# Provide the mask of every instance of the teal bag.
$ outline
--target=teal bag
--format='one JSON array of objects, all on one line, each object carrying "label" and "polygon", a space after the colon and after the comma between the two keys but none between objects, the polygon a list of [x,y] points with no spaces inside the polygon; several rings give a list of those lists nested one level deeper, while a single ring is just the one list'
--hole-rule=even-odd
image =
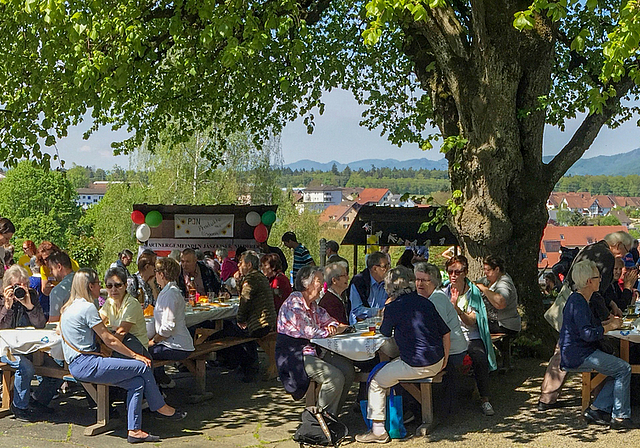
[{"label": "teal bag", "polygon": [[[406,437],[407,432],[403,422],[403,401],[401,396],[395,393],[395,386],[390,388],[389,394],[387,398],[387,409],[385,427],[391,439],[402,439]],[[372,428],[372,421],[367,418],[367,414],[368,400],[362,400],[360,403],[361,412],[363,416],[366,425],[369,430]],[[371,380],[377,371],[381,369],[387,362],[382,362],[374,367],[369,375],[367,383],[367,390]]]},{"label": "teal bag", "polygon": [[407,432],[403,422],[403,403],[402,396],[395,393],[394,387],[391,387],[387,402],[387,414],[385,426],[391,439],[402,439],[406,437]]}]

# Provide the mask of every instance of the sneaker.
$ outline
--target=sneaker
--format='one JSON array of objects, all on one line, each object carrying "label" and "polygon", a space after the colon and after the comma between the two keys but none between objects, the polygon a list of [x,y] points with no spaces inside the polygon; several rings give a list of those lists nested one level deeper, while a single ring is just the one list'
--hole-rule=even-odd
[{"label": "sneaker", "polygon": [[589,408],[582,414],[588,424],[594,424],[606,426],[610,425],[612,422],[610,414],[603,411],[591,408]]},{"label": "sneaker", "polygon": [[23,409],[15,407],[13,403],[10,404],[10,409],[15,419],[20,421],[29,422],[33,422],[38,420],[33,409],[29,408]]},{"label": "sneaker", "polygon": [[629,418],[619,419],[613,418],[615,419],[611,419],[610,429],[619,430],[627,430],[636,429],[640,427]]},{"label": "sneaker", "polygon": [[487,402],[483,402],[481,406],[482,411],[485,416],[492,416],[496,413],[495,412],[490,402],[486,401]]},{"label": "sneaker", "polygon": [[374,431],[370,431],[364,434],[359,434],[355,436],[355,440],[360,443],[387,443],[391,440],[387,432],[378,436],[377,436],[372,432]]}]

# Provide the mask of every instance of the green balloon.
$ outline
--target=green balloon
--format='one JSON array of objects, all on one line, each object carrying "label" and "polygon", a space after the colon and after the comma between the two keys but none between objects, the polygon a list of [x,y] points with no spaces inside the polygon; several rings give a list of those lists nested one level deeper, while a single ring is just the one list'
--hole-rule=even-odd
[{"label": "green balloon", "polygon": [[276,215],[274,211],[270,210],[269,210],[264,213],[263,214],[261,218],[262,223],[267,226],[272,225],[276,220]]},{"label": "green balloon", "polygon": [[161,223],[163,219],[161,213],[155,210],[148,212],[145,218],[145,223],[150,226],[149,227],[153,228],[158,227]]}]

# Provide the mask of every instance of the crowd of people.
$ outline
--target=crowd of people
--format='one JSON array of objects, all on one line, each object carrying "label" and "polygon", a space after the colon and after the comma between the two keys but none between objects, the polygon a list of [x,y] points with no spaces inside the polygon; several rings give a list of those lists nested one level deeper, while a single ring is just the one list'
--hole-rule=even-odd
[{"label": "crowd of people", "polygon": [[[151,369],[152,360],[184,361],[194,351],[193,328],[186,327],[186,309],[197,296],[240,296],[237,319],[225,322],[222,331],[212,334],[213,339],[227,336],[260,338],[277,331],[276,355],[280,379],[286,391],[301,399],[312,380],[319,385],[318,406],[337,415],[344,409],[356,371],[375,371],[368,385],[361,383],[357,400],[367,399],[366,417],[372,421],[371,431],[355,437],[361,443],[384,443],[390,439],[385,427],[386,395],[400,381],[431,377],[444,370],[446,397],[453,397],[466,359],[470,361],[480,398],[479,411],[488,416],[494,415],[488,374],[497,368],[492,333],[513,337],[521,330],[517,291],[502,259],[489,255],[483,259],[484,276],[473,282],[469,277],[469,261],[463,255],[450,254],[443,272],[409,247],[394,268],[388,253],[375,251],[366,256],[366,268],[349,279],[349,263],[339,255],[339,243],[330,240],[326,245],[326,267],[318,267],[309,252],[292,231],[283,234],[282,244],[293,251],[293,286],[286,275],[287,259],[280,249],[263,243],[258,251],[238,248],[233,256],[223,247],[214,253],[188,249],[162,257],[146,249],[136,257],[137,273],[128,271],[135,258],[132,251],[124,249],[102,278],[92,269],[81,267],[65,252],[49,241],[23,243],[24,256],[2,272],[3,306],[0,310],[0,329],[27,326],[42,328],[49,322],[59,322],[66,364],[77,380],[115,385],[127,390],[128,442],[158,441],[158,437],[142,431],[141,410],[143,396],[157,419],[182,419],[187,414],[166,404],[159,389],[176,386],[162,366]],[[558,291],[559,279],[547,289],[556,291],[556,299],[565,298],[559,341],[546,373],[538,406],[540,412],[564,405],[558,398],[566,372],[598,370],[609,377],[585,416],[588,422],[619,428],[631,428],[629,396],[630,365],[603,349],[604,332],[621,327],[621,315],[632,303],[638,271],[625,265],[624,259],[638,246],[628,234],[619,231],[580,251]],[[49,404],[62,380],[43,377],[37,390],[30,392],[34,369],[29,355],[18,355],[13,359],[1,358],[16,369],[12,410],[17,419],[32,421],[54,411]],[[351,331],[356,323],[378,319],[380,333],[390,338],[380,351],[392,361],[379,365],[379,356],[369,362],[355,362],[336,353],[318,348],[309,341]],[[237,367],[243,382],[255,382],[259,371],[257,343],[249,342],[220,352],[220,361],[229,368]],[[0,218],[0,258],[11,265],[4,252],[16,229],[7,218]],[[155,327],[153,336],[148,336],[144,313],[152,313]]]}]

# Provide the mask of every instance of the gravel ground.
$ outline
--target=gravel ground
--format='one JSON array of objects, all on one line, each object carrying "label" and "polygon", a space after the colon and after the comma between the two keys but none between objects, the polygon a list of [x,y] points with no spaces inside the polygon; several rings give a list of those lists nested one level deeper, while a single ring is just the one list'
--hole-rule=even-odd
[{"label": "gravel ground", "polygon": [[[580,417],[580,376],[572,375],[566,387],[565,398],[571,406],[543,413],[538,412],[535,408],[545,364],[533,359],[514,360],[516,367],[506,374],[492,374],[491,385],[494,393],[490,399],[497,413],[491,417],[482,416],[478,402],[468,392],[473,383],[470,379],[465,380],[465,391],[459,399],[456,414],[446,416],[439,407],[439,390],[434,390],[437,426],[427,438],[410,437],[401,441],[393,441],[390,446],[415,447],[451,447],[505,447],[518,446],[567,448],[588,443],[590,447],[636,445],[640,440],[640,430],[625,432],[610,431],[600,427],[587,426]],[[267,447],[290,448],[299,447],[290,439],[297,426],[303,402],[294,402],[284,391],[277,381],[255,383],[248,385],[241,383],[235,373],[211,368],[208,380],[208,391],[213,393],[213,398],[207,402],[193,403],[190,397],[192,381],[188,375],[178,374],[177,387],[167,392],[167,402],[187,410],[190,415],[182,422],[170,423],[154,420],[146,411],[143,418],[143,429],[163,437],[163,442],[155,445],[169,447]],[[115,431],[92,437],[83,436],[83,427],[93,423],[95,415],[81,394],[70,393],[52,403],[56,410],[49,421],[26,424],[7,417],[0,419],[0,447],[53,447],[76,446],[115,448],[129,446],[126,442],[125,419],[119,420]],[[349,410],[340,417],[348,425],[351,435],[365,430],[361,416]],[[341,446],[363,447],[349,438]],[[412,434],[418,424],[408,424],[408,430]],[[118,409],[121,416],[125,416],[125,409],[119,404]],[[355,398],[357,387],[353,386],[351,399]],[[635,416],[640,411],[634,407]]]}]

